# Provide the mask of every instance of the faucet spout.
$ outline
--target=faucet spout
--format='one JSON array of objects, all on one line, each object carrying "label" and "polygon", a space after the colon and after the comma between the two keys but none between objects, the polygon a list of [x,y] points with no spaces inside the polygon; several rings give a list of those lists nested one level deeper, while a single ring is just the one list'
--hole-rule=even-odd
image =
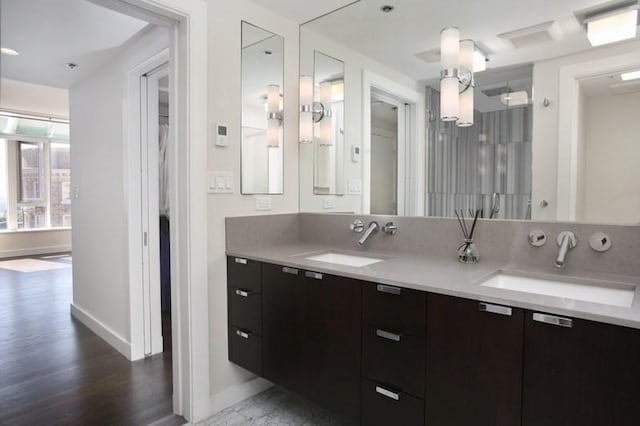
[{"label": "faucet spout", "polygon": [[368,227],[360,239],[359,238],[358,244],[359,246],[363,246],[370,236],[378,232],[380,228],[379,224],[377,222],[373,221],[368,225]]},{"label": "faucet spout", "polygon": [[570,231],[563,231],[558,235],[557,239],[557,243],[559,247],[559,251],[557,257],[555,261],[555,267],[563,269],[566,265],[566,258],[569,250],[574,248],[577,243],[577,239],[574,233]]}]

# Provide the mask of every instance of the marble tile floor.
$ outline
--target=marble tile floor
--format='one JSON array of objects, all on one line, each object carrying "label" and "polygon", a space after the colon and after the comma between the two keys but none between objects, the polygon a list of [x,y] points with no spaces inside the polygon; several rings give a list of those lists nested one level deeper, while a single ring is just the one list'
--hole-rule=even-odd
[{"label": "marble tile floor", "polygon": [[345,424],[332,414],[312,403],[279,387],[274,387],[224,410],[197,425],[202,426],[260,425],[269,426],[336,426]]}]

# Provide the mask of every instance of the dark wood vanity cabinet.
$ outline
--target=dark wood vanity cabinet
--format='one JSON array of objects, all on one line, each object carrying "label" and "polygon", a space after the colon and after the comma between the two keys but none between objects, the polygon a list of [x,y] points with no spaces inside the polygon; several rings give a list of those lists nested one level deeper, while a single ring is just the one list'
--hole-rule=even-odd
[{"label": "dark wood vanity cabinet", "polygon": [[426,417],[430,426],[461,426],[474,425],[515,426],[520,424],[521,410],[523,326],[523,311],[519,309],[429,293],[427,305],[426,404]]},{"label": "dark wood vanity cabinet", "polygon": [[425,314],[427,293],[383,284],[363,283],[362,371],[362,424],[375,425],[401,424],[407,426],[424,424],[425,360]]},{"label": "dark wood vanity cabinet", "polygon": [[228,329],[229,337],[228,342],[229,360],[257,374],[262,375],[262,298],[261,263],[251,260],[238,257],[227,257],[227,266]]},{"label": "dark wood vanity cabinet", "polygon": [[525,325],[523,407],[523,426],[569,426],[610,425],[623,426],[638,425],[638,406],[640,399],[640,330],[535,312],[526,312]]},{"label": "dark wood vanity cabinet", "polygon": [[263,264],[263,283],[264,377],[302,395],[333,411],[350,423],[359,424],[360,390],[360,367],[361,345],[360,340],[361,318],[361,281],[274,265]]},{"label": "dark wood vanity cabinet", "polygon": [[228,257],[229,360],[338,414],[345,423],[366,425],[441,426],[485,425],[500,426],[566,426],[637,425],[637,403],[640,399],[640,330],[528,311],[522,309],[362,281],[234,257]]}]

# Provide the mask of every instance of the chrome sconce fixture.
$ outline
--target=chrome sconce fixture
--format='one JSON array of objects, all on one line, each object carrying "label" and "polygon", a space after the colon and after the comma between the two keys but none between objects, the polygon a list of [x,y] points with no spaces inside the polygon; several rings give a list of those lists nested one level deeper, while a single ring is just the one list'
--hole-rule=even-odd
[{"label": "chrome sconce fixture", "polygon": [[278,148],[280,145],[280,130],[283,119],[283,115],[281,111],[281,104],[280,85],[267,85],[267,119],[268,123],[267,132],[267,148]]},{"label": "chrome sconce fixture", "polygon": [[460,40],[460,30],[454,26],[441,30],[441,61],[442,69],[440,79],[440,117],[442,121],[455,121],[458,127],[468,127],[474,125],[474,73],[486,69],[486,57],[475,45],[474,41],[469,39]]},{"label": "chrome sconce fixture", "polygon": [[331,136],[332,124],[331,120],[332,84],[331,82],[323,82],[319,84],[320,102],[313,101],[314,93],[314,80],[312,76],[304,75],[300,77],[300,106],[299,129],[299,143],[313,143],[314,139],[314,124],[319,123],[319,138],[321,146],[331,146]]}]

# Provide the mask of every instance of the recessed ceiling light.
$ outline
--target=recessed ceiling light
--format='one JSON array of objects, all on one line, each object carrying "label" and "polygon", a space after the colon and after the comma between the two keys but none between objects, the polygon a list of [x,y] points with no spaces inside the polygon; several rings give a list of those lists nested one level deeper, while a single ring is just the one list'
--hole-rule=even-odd
[{"label": "recessed ceiling light", "polygon": [[623,73],[620,75],[622,80],[625,81],[631,80],[640,79],[640,70],[636,71],[635,71]]},{"label": "recessed ceiling light", "polygon": [[72,70],[78,67],[78,64],[71,62],[67,62],[69,63],[66,63],[67,68],[71,69]]},{"label": "recessed ceiling light", "polygon": [[13,49],[5,47],[1,47],[0,50],[1,54],[3,54],[11,56],[15,56],[20,55],[18,54],[20,53]]},{"label": "recessed ceiling light", "polygon": [[628,39],[635,37],[638,23],[638,5],[610,10],[587,17],[584,21],[587,27],[587,36],[592,46],[598,46]]},{"label": "recessed ceiling light", "polygon": [[383,5],[380,9],[382,12],[387,13],[388,13],[394,10],[395,7],[391,5]]},{"label": "recessed ceiling light", "polygon": [[272,55],[273,52],[270,50],[265,50],[263,53],[268,56],[271,55]]}]

